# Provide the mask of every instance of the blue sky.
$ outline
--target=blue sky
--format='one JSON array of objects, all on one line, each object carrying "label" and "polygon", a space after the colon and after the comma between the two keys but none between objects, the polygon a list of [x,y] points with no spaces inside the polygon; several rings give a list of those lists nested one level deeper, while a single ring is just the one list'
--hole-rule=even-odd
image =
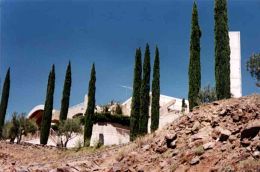
[{"label": "blue sky", "polygon": [[[58,0],[54,1],[20,0],[2,0],[0,8],[1,20],[1,42],[0,74],[2,87],[4,78],[7,68],[11,66],[11,89],[8,110],[8,116],[15,111],[28,113],[35,105],[44,104],[48,74],[52,64],[56,64],[56,84],[54,102],[54,107],[59,110],[65,72],[68,61],[71,60],[72,66],[72,76],[71,105],[82,102],[87,91],[91,64],[95,61],[97,76],[97,86],[96,98],[97,104],[104,104],[113,99],[123,101],[131,95],[131,90],[127,91],[119,85],[132,86],[135,49],[140,46],[144,54],[145,43],[149,42],[151,51],[151,61],[153,61],[155,46],[158,45],[160,51],[161,67],[161,93],[171,96],[187,98],[188,82],[189,41],[190,33],[191,14],[193,1],[189,0],[146,0],[136,1],[130,0],[126,1],[113,0],[83,1],[72,1]],[[259,91],[254,81],[246,70],[245,63],[248,57],[254,52],[259,52],[260,34],[259,28],[260,14],[260,0],[230,0],[228,4],[229,25],[230,31],[241,31],[243,95],[248,95]],[[199,20],[202,32],[201,45],[202,86],[209,84],[214,85],[214,0],[198,0]]]}]

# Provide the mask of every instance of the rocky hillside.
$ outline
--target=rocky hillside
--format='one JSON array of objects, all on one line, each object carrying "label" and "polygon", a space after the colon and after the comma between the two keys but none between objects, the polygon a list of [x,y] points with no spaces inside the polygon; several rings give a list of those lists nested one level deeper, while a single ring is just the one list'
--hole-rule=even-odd
[{"label": "rocky hillside", "polygon": [[[253,95],[245,97],[220,101],[199,107],[186,116],[182,116],[176,121],[168,126],[164,129],[142,138],[137,139],[134,143],[131,143],[122,147],[117,147],[106,149],[93,154],[74,153],[73,157],[63,156],[55,163],[52,159],[52,164],[47,162],[37,165],[32,168],[28,166],[23,168],[27,170],[50,171],[89,171],[130,172],[138,171],[142,172],[177,171],[181,172],[186,171],[196,171],[200,172],[207,171],[260,171],[260,95]],[[19,165],[24,165],[20,159],[18,166],[9,164],[9,169],[18,169]],[[12,154],[12,162],[16,159]],[[8,162],[8,157],[6,163]]]},{"label": "rocky hillside", "polygon": [[129,145],[128,150],[126,148],[122,149],[112,166],[111,171],[173,171],[226,171],[260,171],[260,109],[260,95],[255,95],[236,99],[232,99],[220,101],[199,107],[187,116],[183,116],[177,121],[173,123],[163,130],[147,137],[137,140],[135,144]]}]

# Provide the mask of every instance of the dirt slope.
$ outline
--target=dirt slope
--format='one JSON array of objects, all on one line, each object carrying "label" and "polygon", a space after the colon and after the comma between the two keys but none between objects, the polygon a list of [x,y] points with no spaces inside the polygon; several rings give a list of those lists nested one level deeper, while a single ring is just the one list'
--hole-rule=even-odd
[{"label": "dirt slope", "polygon": [[[78,153],[70,153],[65,156],[64,152],[57,150],[51,150],[52,154],[48,160],[56,163],[45,162],[43,165],[28,166],[31,162],[26,163],[21,160],[18,161],[18,156],[14,153],[3,152],[3,149],[0,150],[0,166],[11,169],[18,169],[22,166],[22,170],[55,171],[107,171],[112,172],[119,171],[143,171],[148,172],[167,171],[196,171],[200,172],[207,171],[260,171],[260,95],[253,95],[241,98],[219,101],[199,107],[186,116],[183,116],[162,130],[139,139],[134,142],[122,147],[105,148],[97,152],[91,154],[81,151]],[[62,156],[56,157],[56,161],[52,156],[59,154],[60,151]],[[1,158],[6,156],[5,167]],[[17,161],[17,164],[9,165],[12,161]],[[27,159],[28,162],[33,156]],[[16,152],[23,151],[18,149]],[[3,142],[0,146],[3,147]]]}]

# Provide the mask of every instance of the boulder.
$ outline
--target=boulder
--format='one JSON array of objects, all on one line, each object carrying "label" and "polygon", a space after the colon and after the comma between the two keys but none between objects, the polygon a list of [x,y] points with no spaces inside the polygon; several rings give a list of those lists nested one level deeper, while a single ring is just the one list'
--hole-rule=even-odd
[{"label": "boulder", "polygon": [[177,137],[177,135],[175,133],[173,134],[168,133],[165,137],[166,141],[172,141],[176,139]]},{"label": "boulder", "polygon": [[251,139],[255,137],[259,133],[260,129],[260,120],[257,120],[250,122],[245,129],[242,130],[241,135],[241,140],[244,140],[242,139],[247,138]]},{"label": "boulder", "polygon": [[112,172],[121,172],[123,167],[123,164],[119,162],[115,163],[114,163],[112,168],[111,171]]},{"label": "boulder", "polygon": [[200,122],[196,121],[195,122],[191,130],[193,131],[191,132],[197,131],[198,130],[200,126]]},{"label": "boulder", "polygon": [[260,158],[260,151],[254,151],[253,156],[255,158]]},{"label": "boulder", "polygon": [[191,140],[194,141],[192,140],[205,139],[209,138],[210,135],[212,131],[212,128],[209,126],[208,126],[201,128],[198,132],[198,133],[191,136]]},{"label": "boulder", "polygon": [[220,133],[219,140],[220,141],[226,141],[229,137],[231,135],[231,131],[227,130],[228,129],[223,129],[223,128],[218,126],[216,129],[216,131]]},{"label": "boulder", "polygon": [[157,147],[155,150],[156,152],[161,154],[165,152],[167,149],[167,147],[165,146],[159,146],[161,147]]},{"label": "boulder", "polygon": [[200,160],[198,156],[195,157],[191,159],[193,160],[190,161],[190,165],[194,165],[198,163],[199,163]]},{"label": "boulder", "polygon": [[213,142],[209,142],[205,144],[203,144],[204,151],[205,150],[212,149],[215,145],[215,143]]}]

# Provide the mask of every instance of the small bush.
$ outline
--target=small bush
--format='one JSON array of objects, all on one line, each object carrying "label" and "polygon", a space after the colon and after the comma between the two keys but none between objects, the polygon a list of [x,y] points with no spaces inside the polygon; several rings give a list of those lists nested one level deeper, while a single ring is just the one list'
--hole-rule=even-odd
[{"label": "small bush", "polygon": [[195,147],[194,153],[197,155],[202,155],[204,153],[204,149],[202,145],[198,146],[196,149]]},{"label": "small bush", "polygon": [[215,87],[210,87],[212,86],[208,85],[207,86],[200,90],[198,97],[197,103],[200,105],[205,103],[209,103],[217,100],[216,92]]},{"label": "small bush", "polygon": [[16,139],[18,144],[21,142],[22,138],[22,136],[25,136],[30,133],[34,134],[37,130],[38,129],[36,124],[35,121],[26,118],[25,113],[18,114],[17,112],[14,112],[11,121],[6,122],[6,123],[3,130],[3,134],[5,139],[10,139],[10,141],[12,144],[15,140]]},{"label": "small bush", "polygon": [[109,113],[96,113],[93,117],[93,121],[94,123],[101,122],[107,122],[116,123],[120,124],[124,126],[130,126],[130,117],[126,116],[118,115],[119,114],[112,115]]},{"label": "small bush", "polygon": [[68,142],[68,141],[72,139],[73,134],[80,134],[82,132],[82,128],[80,124],[80,120],[77,118],[73,118],[75,119],[68,119],[59,123],[58,128],[58,134],[60,138],[62,147],[66,147]]}]

